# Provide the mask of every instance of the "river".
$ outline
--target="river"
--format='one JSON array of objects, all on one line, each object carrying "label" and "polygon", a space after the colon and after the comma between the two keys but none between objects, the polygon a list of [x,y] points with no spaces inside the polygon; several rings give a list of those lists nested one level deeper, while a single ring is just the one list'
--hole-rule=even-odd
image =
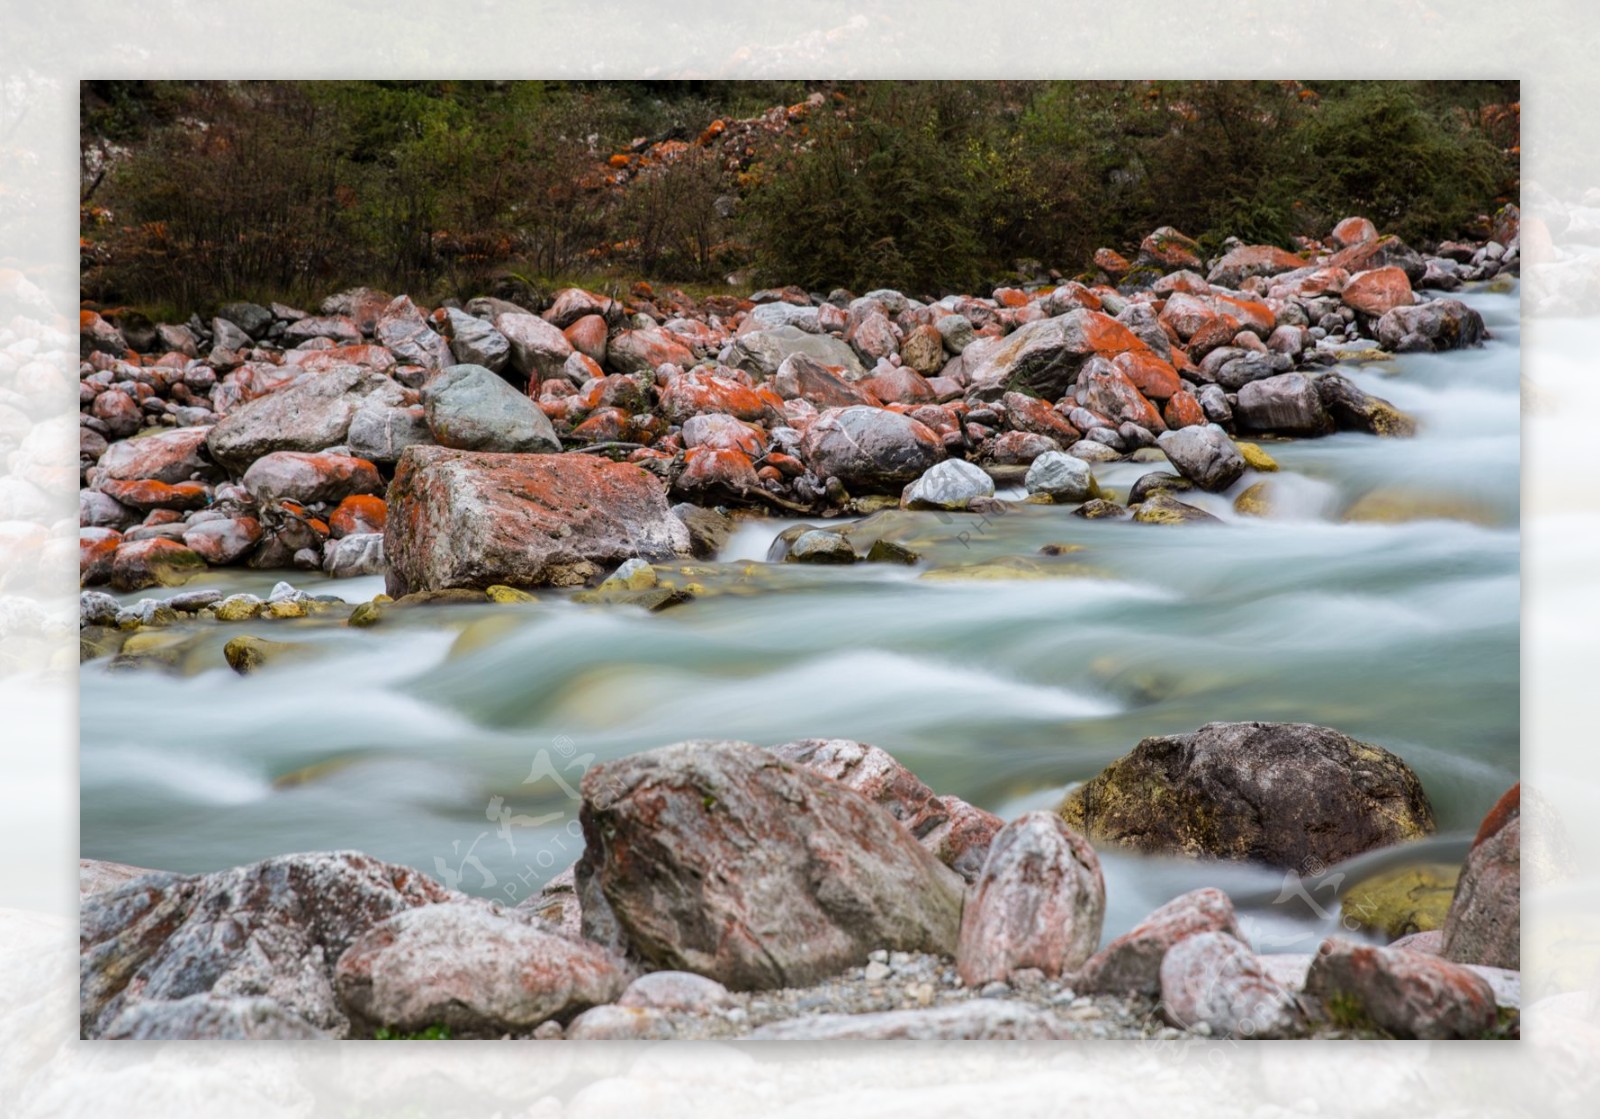
[{"label": "river", "polygon": [[[1170,527],[1078,520],[1065,507],[1017,506],[1000,515],[896,514],[921,563],[819,569],[761,563],[774,536],[793,522],[745,521],[724,551],[739,593],[709,595],[662,613],[577,605],[551,594],[526,607],[453,606],[393,613],[371,630],[288,624],[216,627],[214,667],[186,676],[83,665],[81,681],[81,842],[83,855],[190,873],[296,851],[351,848],[421,869],[475,893],[516,901],[578,854],[575,790],[586,765],[686,738],[739,738],[767,745],[802,737],[847,737],[883,746],[933,787],[1007,816],[1046,805],[1148,736],[1224,720],[1315,721],[1389,748],[1416,769],[1438,815],[1439,836],[1403,852],[1375,853],[1304,883],[1264,869],[1102,852],[1108,888],[1108,938],[1175,894],[1208,883],[1231,891],[1259,948],[1306,950],[1336,922],[1336,885],[1400,859],[1460,860],[1483,813],[1519,775],[1519,294],[1478,290],[1464,294],[1496,336],[1481,349],[1340,365],[1340,372],[1419,419],[1417,438],[1390,441],[1357,434],[1263,444],[1283,471],[1247,477],[1225,495],[1182,496],[1222,517],[1222,524]],[[320,644],[322,656],[240,678],[222,663],[221,642],[243,631]],[[1082,546],[1059,560],[1070,579],[922,579],[929,568],[1037,555],[1044,544]],[[1345,522],[1343,511],[1373,489],[1429,502],[1438,516],[1396,523]],[[357,601],[381,591],[381,581],[299,578],[296,586]],[[1231,499],[1261,478],[1271,479],[1273,509],[1265,519],[1234,515]],[[266,593],[276,575],[218,571],[202,586]],[[1116,463],[1095,471],[1118,494],[1157,463]]]}]

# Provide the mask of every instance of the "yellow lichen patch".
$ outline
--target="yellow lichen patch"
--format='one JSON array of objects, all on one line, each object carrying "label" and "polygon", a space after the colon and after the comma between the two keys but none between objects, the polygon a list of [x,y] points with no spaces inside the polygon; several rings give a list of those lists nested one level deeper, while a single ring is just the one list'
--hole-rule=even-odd
[{"label": "yellow lichen patch", "polygon": [[1242,516],[1261,517],[1269,517],[1271,510],[1271,489],[1269,484],[1265,481],[1252,484],[1236,498],[1233,504],[1234,511]]},{"label": "yellow lichen patch", "polygon": [[306,604],[301,601],[286,599],[267,603],[262,612],[262,617],[278,620],[287,619],[304,618],[310,613]]},{"label": "yellow lichen patch", "polygon": [[466,624],[453,642],[447,654],[447,660],[452,660],[498,643],[522,626],[524,620],[513,612],[475,619]]},{"label": "yellow lichen patch", "polygon": [[1279,464],[1264,450],[1257,444],[1251,442],[1239,441],[1234,444],[1244,459],[1248,467],[1261,472],[1275,472],[1279,470]]},{"label": "yellow lichen patch", "polygon": [[1089,565],[1076,563],[1055,564],[1042,562],[1033,558],[1012,556],[963,565],[935,568],[921,574],[918,579],[936,582],[966,580],[998,581],[1067,579],[1072,578],[1111,578],[1110,572]]},{"label": "yellow lichen patch", "polygon": [[485,595],[489,601],[501,604],[537,602],[537,597],[526,591],[506,585],[492,585],[486,589]]},{"label": "yellow lichen patch", "polygon": [[231,639],[224,648],[224,656],[229,666],[242,675],[247,675],[267,665],[300,658],[310,653],[315,648],[303,643],[274,641],[246,635]]},{"label": "yellow lichen patch", "polygon": [[1341,896],[1343,915],[1346,920],[1367,929],[1378,931],[1393,939],[1409,934],[1442,928],[1459,876],[1459,867],[1447,864],[1424,864],[1383,873],[1360,881],[1347,889]]},{"label": "yellow lichen patch", "polygon": [[1493,511],[1468,499],[1447,495],[1433,495],[1401,490],[1378,490],[1366,494],[1345,511],[1344,521],[1392,524],[1430,520],[1456,520],[1492,527],[1499,522]]}]

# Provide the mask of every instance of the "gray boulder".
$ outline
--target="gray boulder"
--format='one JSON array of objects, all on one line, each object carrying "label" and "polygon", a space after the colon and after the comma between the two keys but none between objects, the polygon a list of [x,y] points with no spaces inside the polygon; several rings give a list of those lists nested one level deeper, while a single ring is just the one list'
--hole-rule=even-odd
[{"label": "gray boulder", "polygon": [[417,872],[350,851],[286,856],[207,875],[148,874],[84,899],[80,907],[80,1025],[83,1038],[97,1038],[132,1007],[151,1005],[140,1030],[153,1031],[156,1014],[193,1017],[196,1009],[164,1007],[198,994],[265,997],[313,1029],[343,1035],[349,1024],[334,995],[331,976],[335,960],[374,924],[404,909],[460,897]]},{"label": "gray boulder", "polygon": [[344,444],[356,410],[369,405],[404,406],[405,389],[384,375],[348,365],[319,373],[304,374],[278,390],[240,405],[209,430],[204,443],[210,457],[236,475],[242,474],[256,459],[275,451],[313,452]]},{"label": "gray boulder", "polygon": [[383,545],[384,537],[382,533],[356,533],[327,541],[324,546],[323,571],[333,578],[350,578],[369,575],[382,575],[385,570]]},{"label": "gray boulder", "polygon": [[836,371],[845,381],[857,381],[866,377],[868,372],[850,345],[831,335],[809,333],[793,325],[784,325],[741,335],[731,343],[725,355],[724,364],[746,371],[759,380],[773,377],[787,358],[794,354],[804,354],[824,366]]},{"label": "gray boulder", "polygon": [[563,377],[564,365],[574,349],[560,329],[536,315],[517,310],[498,313],[493,320],[494,327],[506,340],[510,348],[509,365],[520,375],[538,381]]},{"label": "gray boulder", "polygon": [[952,459],[937,463],[906,488],[902,498],[902,507],[909,509],[963,510],[975,499],[993,497],[995,490],[994,482],[982,469],[962,459]]},{"label": "gray boulder", "polygon": [[944,444],[932,430],[905,415],[873,407],[858,406],[826,411],[808,427],[800,447],[802,460],[821,479],[836,477],[848,489],[874,490],[898,486],[911,481],[945,457]]},{"label": "gray boulder", "polygon": [[433,330],[421,312],[409,297],[402,295],[393,300],[376,321],[373,330],[376,340],[390,351],[400,363],[419,366],[428,371],[435,372],[452,363],[452,352],[445,340]]},{"label": "gray boulder", "polygon": [[361,404],[352,416],[346,438],[346,445],[352,454],[376,463],[387,465],[397,463],[405,448],[418,444],[427,445],[435,442],[427,422],[425,409],[422,405],[398,406],[374,399]]},{"label": "gray boulder", "polygon": [[1158,446],[1179,473],[1203,489],[1215,492],[1225,490],[1242,476],[1248,465],[1221,427],[1211,424],[1203,426],[1196,425],[1166,432],[1157,437]]},{"label": "gray boulder", "polygon": [[1238,390],[1235,418],[1240,431],[1269,432],[1300,436],[1319,436],[1335,431],[1334,422],[1324,405],[1316,383],[1304,374],[1289,373],[1249,382]]},{"label": "gray boulder", "polygon": [[1090,465],[1080,458],[1058,451],[1046,451],[1032,461],[1023,482],[1028,493],[1046,496],[1057,502],[1070,503],[1087,501],[1096,493],[1096,485]]},{"label": "gray boulder", "polygon": [[450,350],[456,363],[478,365],[497,373],[504,369],[510,359],[511,351],[510,343],[491,323],[454,308],[447,308],[445,312]]},{"label": "gray boulder", "polygon": [[1456,299],[1440,299],[1394,308],[1378,319],[1376,333],[1379,344],[1386,349],[1398,351],[1421,350],[1443,351],[1480,345],[1487,333],[1482,317],[1478,312]]},{"label": "gray boulder", "polygon": [[[1078,380],[1080,371],[1093,357],[1111,358],[1123,352],[1147,352],[1150,348],[1124,325],[1103,314],[1079,308],[1057,317],[1030,322],[984,353],[981,361],[967,366],[969,383],[973,391],[990,400],[1008,390],[1029,390],[1045,400],[1057,400]],[[1137,416],[1120,417],[1137,421]]]},{"label": "gray boulder", "polygon": [[584,778],[581,816],[586,846],[576,872],[581,892],[597,885],[635,953],[656,967],[694,971],[737,989],[803,986],[864,962],[874,948],[951,953],[957,944],[963,884],[884,811],[854,791],[743,742],[687,742],[595,766]]},{"label": "gray boulder", "polygon": [[539,454],[559,452],[561,445],[548,418],[531,399],[485,367],[474,365],[457,365],[446,368],[423,387],[422,397],[427,423],[435,441],[442,446],[461,450]]}]

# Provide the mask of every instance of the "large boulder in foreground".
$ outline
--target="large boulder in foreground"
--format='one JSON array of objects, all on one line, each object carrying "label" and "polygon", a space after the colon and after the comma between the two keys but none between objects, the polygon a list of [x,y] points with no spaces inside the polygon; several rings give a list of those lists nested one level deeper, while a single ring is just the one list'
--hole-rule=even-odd
[{"label": "large boulder in foreground", "polygon": [[563,937],[530,913],[475,900],[429,906],[400,912],[368,930],[338,960],[333,980],[342,1005],[352,1016],[371,1025],[413,1031],[441,1023],[457,1031],[476,1033],[530,1030],[548,1019],[566,1020],[582,1010],[617,998],[627,986],[626,966],[597,947]]},{"label": "large boulder in foreground", "polygon": [[172,1036],[162,1024],[170,1015],[189,1020],[195,1011],[180,1002],[198,994],[265,997],[313,1029],[342,1034],[349,1024],[333,993],[333,964],[367,929],[400,911],[461,897],[414,871],[351,851],[285,856],[206,875],[147,874],[83,899],[80,909],[80,1024],[83,1038],[96,1038],[121,1015],[139,1006],[142,1037]]},{"label": "large boulder in foreground", "polygon": [[837,477],[847,490],[873,491],[896,488],[915,479],[947,454],[938,435],[926,426],[908,416],[878,408],[857,406],[826,411],[809,426],[801,443],[801,455],[806,465],[820,478]]},{"label": "large boulder in foreground", "polygon": [[1053,814],[1043,810],[1027,813],[1002,828],[992,842],[989,854],[963,913],[956,967],[964,983],[971,986],[1009,978],[1017,970],[1037,969],[1049,977],[1058,977],[1083,965],[1098,946],[1104,918],[1105,887],[1099,861],[1091,846]]},{"label": "large boulder in foreground", "polygon": [[1463,868],[1443,926],[1443,956],[1457,962],[1520,970],[1520,890],[1521,878],[1520,783],[1505,794],[1484,821]]},{"label": "large boulder in foreground", "polygon": [[584,777],[581,817],[586,847],[576,871],[580,895],[598,888],[631,950],[653,966],[697,972],[739,990],[808,985],[865,961],[874,948],[953,953],[959,932],[963,883],[884,810],[848,788],[743,742],[685,742],[593,767]]},{"label": "large boulder in foreground", "polygon": [[688,529],[671,512],[661,482],[637,466],[580,454],[520,455],[460,451],[430,446],[412,446],[404,452],[389,490],[385,550],[389,565],[387,584],[390,595],[457,587],[576,585],[635,556],[653,562],[688,556],[690,548]]},{"label": "large boulder in foreground", "polygon": [[1361,853],[1429,835],[1435,830],[1434,815],[1417,776],[1402,760],[1381,747],[1361,742],[1332,729],[1309,724],[1211,723],[1192,733],[1149,738],[1064,799],[1059,811],[1067,823],[1094,841],[1121,844],[1147,852],[1254,861],[1307,873],[1308,869],[1331,865]]}]

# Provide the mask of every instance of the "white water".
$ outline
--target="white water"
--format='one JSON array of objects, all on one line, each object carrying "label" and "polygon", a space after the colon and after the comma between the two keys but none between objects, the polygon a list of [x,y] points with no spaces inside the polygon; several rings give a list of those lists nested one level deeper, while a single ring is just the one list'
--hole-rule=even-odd
[{"label": "white water", "polygon": [[[324,657],[239,678],[221,664],[219,631],[214,669],[187,678],[85,665],[82,678],[82,854],[180,871],[213,869],[288,851],[350,847],[436,873],[459,871],[462,888],[515,899],[573,859],[576,805],[550,773],[532,773],[542,754],[573,787],[588,763],[690,737],[778,742],[809,736],[851,737],[886,747],[934,787],[1006,814],[1047,805],[1147,735],[1191,729],[1214,719],[1306,720],[1330,725],[1395,750],[1418,771],[1440,818],[1437,858],[1458,858],[1483,812],[1518,774],[1518,297],[1470,293],[1497,337],[1480,350],[1399,358],[1342,372],[1420,419],[1414,441],[1349,435],[1265,446],[1285,469],[1196,499],[1226,523],[1175,528],[1080,521],[1063,508],[1026,506],[989,518],[927,514],[920,567],[781,568],[778,591],[708,597],[658,615],[578,606],[552,598],[526,608],[449,607],[394,616],[370,631],[285,627],[284,635],[326,646]],[[1250,906],[1257,936],[1297,948],[1329,923],[1302,907],[1272,903],[1284,882],[1280,872],[1105,854],[1111,936],[1178,892],[1211,882]],[[1026,581],[918,581],[926,567],[1036,554],[1043,543],[1078,543],[1096,578]],[[1394,525],[1342,523],[1347,504],[1377,486],[1470,504],[1480,525],[1449,517]],[[788,521],[745,522],[723,558],[757,562]],[[1231,499],[1265,476],[1275,484],[1272,518],[1237,517]],[[482,617],[515,620],[493,639],[451,656],[460,628]],[[357,601],[378,591],[377,581],[295,581]],[[1122,493],[1155,463],[1101,467],[1101,482]],[[265,591],[273,577],[230,573],[217,586]]]}]

